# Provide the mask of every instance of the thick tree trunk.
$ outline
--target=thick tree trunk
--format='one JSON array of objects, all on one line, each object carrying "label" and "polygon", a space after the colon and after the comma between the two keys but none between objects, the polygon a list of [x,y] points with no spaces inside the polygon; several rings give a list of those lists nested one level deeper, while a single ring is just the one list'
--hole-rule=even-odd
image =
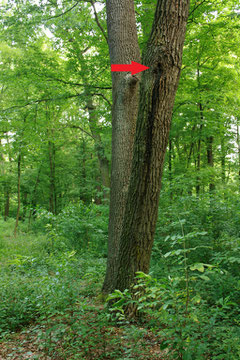
[{"label": "thick tree trunk", "polygon": [[89,116],[89,125],[92,136],[94,140],[95,150],[97,154],[98,158],[100,174],[101,174],[101,182],[104,189],[103,191],[105,200],[109,198],[109,192],[105,189],[110,188],[109,163],[109,162],[105,154],[104,146],[103,146],[100,134],[99,133],[97,127],[97,120],[95,110],[96,112],[95,107],[92,100],[92,98],[90,95],[87,105]]},{"label": "thick tree trunk", "polygon": [[21,151],[18,156],[18,182],[17,189],[18,199],[18,203],[16,219],[14,231],[14,235],[16,238],[16,234],[18,226],[19,220],[20,210],[21,202],[20,191],[21,175]]},{"label": "thick tree trunk", "polygon": [[[112,83],[113,87],[112,92],[113,97],[112,116],[112,152],[111,175],[110,206],[108,244],[108,256],[106,276],[103,286],[103,292],[108,293],[112,287],[112,281],[113,277],[116,272],[118,249],[128,188],[132,161],[133,145],[135,131],[138,106],[138,92],[140,75],[132,77],[129,73],[119,72],[114,72],[112,75]],[[111,64],[127,64],[133,61],[140,62],[140,52],[138,43],[134,4],[133,0],[106,0],[108,37],[108,41]]]},{"label": "thick tree trunk", "polygon": [[189,4],[189,0],[158,0],[152,31],[143,62],[146,66],[150,66],[150,70],[144,72],[141,84],[139,109],[137,122],[131,178],[120,242],[117,272],[112,282],[112,289],[116,288],[122,290],[130,287],[134,280],[136,271],[148,272],[158,212],[158,206],[165,152],[167,147],[174,100],[179,81],[182,55]]}]

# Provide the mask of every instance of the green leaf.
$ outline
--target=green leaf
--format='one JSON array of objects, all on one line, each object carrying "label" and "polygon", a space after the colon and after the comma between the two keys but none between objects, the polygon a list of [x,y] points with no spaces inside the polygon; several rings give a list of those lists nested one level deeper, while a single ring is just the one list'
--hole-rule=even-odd
[{"label": "green leaf", "polygon": [[204,272],[204,265],[201,263],[195,263],[194,265],[190,266],[190,270],[194,271],[195,270],[199,271],[200,272]]}]

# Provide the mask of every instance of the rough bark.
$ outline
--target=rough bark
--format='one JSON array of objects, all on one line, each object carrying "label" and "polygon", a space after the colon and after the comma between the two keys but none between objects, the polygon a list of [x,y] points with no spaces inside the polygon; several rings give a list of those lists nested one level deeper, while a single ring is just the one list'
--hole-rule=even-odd
[{"label": "rough bark", "polygon": [[[112,72],[112,94],[113,98],[112,115],[112,152],[111,175],[110,206],[108,244],[108,254],[107,269],[105,279],[103,286],[103,292],[108,293],[112,287],[112,278],[116,272],[117,260],[117,256],[125,206],[129,182],[132,158],[134,137],[135,131],[138,106],[138,91],[140,75],[132,76],[128,73],[120,72]],[[108,41],[111,64],[127,64],[133,61],[140,62],[140,53],[137,36],[137,32],[134,5],[133,0],[106,0],[108,37]]]},{"label": "rough bark", "polygon": [[145,65],[150,66],[150,70],[143,73],[140,92],[140,100],[135,139],[131,178],[129,188],[119,249],[117,273],[112,283],[112,288],[123,290],[130,287],[133,282],[136,271],[148,272],[158,212],[158,206],[165,152],[167,147],[174,100],[179,80],[185,32],[189,6],[189,0],[158,0],[156,8],[155,17],[152,30],[143,61]]}]

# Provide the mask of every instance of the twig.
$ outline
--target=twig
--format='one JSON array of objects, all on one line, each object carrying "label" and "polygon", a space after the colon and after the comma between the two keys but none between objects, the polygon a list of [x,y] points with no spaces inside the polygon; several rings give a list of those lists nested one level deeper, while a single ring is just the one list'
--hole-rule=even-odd
[{"label": "twig", "polygon": [[[204,3],[208,1],[206,0],[204,0],[201,2],[193,8],[193,10],[189,13],[188,20],[189,18],[188,23],[190,21],[190,17],[190,16],[194,14],[194,12]],[[192,22],[194,20],[192,19],[191,19]]]},{"label": "twig", "polygon": [[94,139],[94,137],[88,132],[79,126],[75,125],[67,125],[63,127],[66,128],[71,128],[78,129],[85,133],[89,136]]},{"label": "twig", "polygon": [[108,44],[108,39],[107,35],[106,35],[104,30],[102,26],[99,21],[99,20],[95,6],[95,4],[93,0],[90,0],[91,4],[93,8],[96,22],[103,35],[107,42]]},{"label": "twig", "polygon": [[[77,97],[81,96],[85,96],[85,94],[83,92],[82,94],[70,95],[63,96],[55,98],[48,98],[32,100],[28,102],[23,105],[16,105],[2,110],[2,112],[6,112],[10,110],[18,109],[19,108],[23,108],[30,105],[38,104],[43,102],[54,101],[60,100]],[[24,100],[20,100],[18,101],[22,101]]]},{"label": "twig", "polygon": [[72,10],[79,4],[80,0],[78,1],[70,8],[64,12],[62,12],[62,13],[51,17],[44,20],[45,21],[46,21],[56,18],[60,17],[66,14]]},{"label": "twig", "polygon": [[92,95],[100,96],[107,102],[110,107],[112,107],[112,105],[110,101],[101,93],[93,93]]}]

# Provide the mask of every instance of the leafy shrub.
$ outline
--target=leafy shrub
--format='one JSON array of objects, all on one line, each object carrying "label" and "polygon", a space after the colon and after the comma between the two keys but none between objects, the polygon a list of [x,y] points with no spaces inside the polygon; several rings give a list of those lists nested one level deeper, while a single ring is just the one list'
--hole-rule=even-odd
[{"label": "leafy shrub", "polygon": [[108,208],[103,205],[101,206],[93,204],[87,206],[82,203],[75,205],[70,205],[64,209],[56,216],[53,215],[45,210],[38,212],[36,223],[39,224],[34,226],[44,226],[47,230],[48,234],[55,246],[65,246],[70,249],[74,249],[93,252],[101,256],[106,254],[107,232],[108,220],[107,216]]},{"label": "leafy shrub", "polygon": [[[69,251],[64,253],[46,255],[45,258],[33,258],[29,256],[16,256],[1,270],[0,286],[1,290],[0,295],[0,332],[1,336],[10,331],[14,331],[28,324],[32,321],[38,318],[43,319],[53,315],[62,314],[71,307],[78,301],[80,296],[88,295],[96,292],[102,277],[105,265],[102,261],[94,259],[90,257],[86,260],[77,258],[74,251]],[[82,282],[88,284],[88,291],[84,292],[80,286]],[[95,267],[93,271],[93,263]]]},{"label": "leafy shrub", "polygon": [[[236,304],[227,298],[220,298],[212,307],[202,298],[201,294],[195,292],[194,289],[182,289],[182,279],[178,277],[174,278],[170,277],[157,280],[146,274],[139,272],[137,275],[137,283],[134,288],[134,294],[130,294],[126,289],[124,292],[117,290],[109,296],[110,300],[116,299],[109,311],[116,313],[118,319],[127,321],[124,310],[134,303],[141,318],[146,320],[152,331],[163,339],[161,348],[169,348],[168,359],[200,360],[201,359],[231,359],[235,360],[239,359],[240,347],[238,339],[240,334],[239,327],[239,318],[234,310]],[[228,320],[232,317],[232,323]]]}]

